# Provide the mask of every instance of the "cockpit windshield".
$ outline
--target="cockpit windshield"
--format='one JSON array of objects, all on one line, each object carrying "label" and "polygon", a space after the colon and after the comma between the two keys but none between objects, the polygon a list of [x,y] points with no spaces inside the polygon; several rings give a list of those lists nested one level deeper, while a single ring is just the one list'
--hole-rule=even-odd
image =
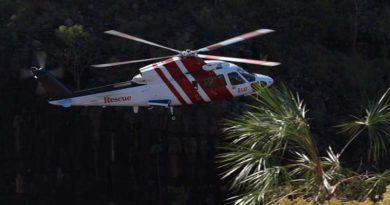
[{"label": "cockpit windshield", "polygon": [[254,79],[256,79],[254,75],[249,73],[243,69],[239,67],[238,67],[237,71],[249,82],[252,82],[256,80]]}]

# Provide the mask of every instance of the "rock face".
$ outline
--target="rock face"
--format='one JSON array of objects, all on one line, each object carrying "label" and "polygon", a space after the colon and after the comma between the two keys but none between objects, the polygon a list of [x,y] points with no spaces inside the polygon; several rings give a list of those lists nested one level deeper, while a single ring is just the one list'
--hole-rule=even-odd
[{"label": "rock face", "polygon": [[[171,121],[168,109],[163,108],[141,109],[139,114],[134,114],[131,108],[74,107],[66,109],[49,105],[43,102],[42,107],[26,111],[14,117],[11,127],[4,129],[2,146],[8,148],[1,152],[3,161],[0,173],[6,177],[0,182],[1,193],[18,194],[19,199],[28,201],[33,198],[55,202],[66,198],[69,202],[91,202],[104,201],[114,203],[130,202],[130,204],[164,204],[190,201],[196,204],[215,204],[222,200],[214,158],[220,139],[223,118],[233,112],[241,109],[243,103],[237,100],[202,105],[179,107],[175,109],[176,121]],[[2,197],[7,201],[13,199]]]}]

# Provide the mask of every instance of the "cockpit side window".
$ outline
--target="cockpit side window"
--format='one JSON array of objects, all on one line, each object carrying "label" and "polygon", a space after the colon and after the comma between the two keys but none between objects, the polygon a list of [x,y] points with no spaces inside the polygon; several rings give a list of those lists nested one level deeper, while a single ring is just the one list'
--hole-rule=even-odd
[{"label": "cockpit side window", "polygon": [[228,77],[230,81],[231,84],[234,85],[244,84],[245,82],[245,80],[241,77],[240,76],[237,72],[230,72],[232,73],[228,73]]}]

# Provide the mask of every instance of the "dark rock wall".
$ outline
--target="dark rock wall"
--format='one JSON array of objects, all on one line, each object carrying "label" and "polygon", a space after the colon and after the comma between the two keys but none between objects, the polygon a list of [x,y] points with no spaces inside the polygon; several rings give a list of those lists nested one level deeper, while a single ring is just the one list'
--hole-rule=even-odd
[{"label": "dark rock wall", "polygon": [[9,125],[2,127],[1,157],[0,172],[1,176],[0,187],[0,201],[39,204],[72,204],[83,203],[106,204],[111,201],[115,204],[167,204],[171,203],[196,204],[218,204],[222,201],[225,187],[219,182],[214,157],[221,142],[222,117],[239,110],[242,103],[237,99],[233,101],[226,101],[203,105],[186,106],[175,109],[176,121],[171,121],[168,109],[163,108],[141,109],[139,114],[134,114],[131,108],[72,107],[67,109],[43,103],[41,108],[34,111],[23,111],[15,115]]}]

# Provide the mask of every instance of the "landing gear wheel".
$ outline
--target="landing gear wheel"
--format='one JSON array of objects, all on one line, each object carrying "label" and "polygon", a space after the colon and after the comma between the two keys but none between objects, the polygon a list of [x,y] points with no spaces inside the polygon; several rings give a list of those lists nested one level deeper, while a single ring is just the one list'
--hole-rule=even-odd
[{"label": "landing gear wheel", "polygon": [[174,115],[172,115],[171,118],[172,121],[175,121],[176,120],[176,116]]}]

